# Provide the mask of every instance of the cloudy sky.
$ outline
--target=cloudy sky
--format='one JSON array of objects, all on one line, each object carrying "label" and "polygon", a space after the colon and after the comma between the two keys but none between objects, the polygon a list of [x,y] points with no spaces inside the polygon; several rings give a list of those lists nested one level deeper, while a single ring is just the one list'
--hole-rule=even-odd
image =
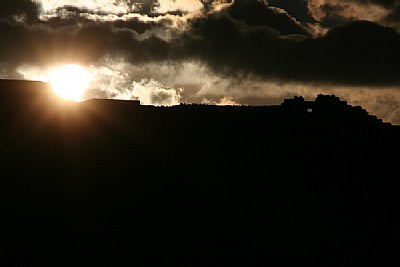
[{"label": "cloudy sky", "polygon": [[191,103],[267,105],[278,104],[285,98],[301,95],[308,99],[314,99],[318,93],[334,94],[354,105],[361,105],[371,113],[389,122],[400,124],[400,0],[271,0],[267,1],[247,0],[10,0],[0,0],[0,78],[9,78],[45,80],[55,67],[69,63],[79,64],[87,68],[94,77],[85,98],[97,97],[123,99],[140,99],[143,104],[170,105],[182,102]]}]

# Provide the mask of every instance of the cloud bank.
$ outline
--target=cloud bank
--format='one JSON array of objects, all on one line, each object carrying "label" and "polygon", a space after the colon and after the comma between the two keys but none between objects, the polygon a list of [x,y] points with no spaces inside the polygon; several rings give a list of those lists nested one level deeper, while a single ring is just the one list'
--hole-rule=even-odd
[{"label": "cloud bank", "polygon": [[[398,29],[399,1],[326,0],[270,1],[245,0],[227,1],[168,0],[70,1],[57,1],[45,0],[40,2],[24,0],[12,1],[2,1],[0,11],[0,58],[0,73],[3,78],[34,78],[43,77],[48,69],[54,66],[67,63],[78,63],[92,69],[97,74],[88,97],[129,98],[136,97],[149,104],[175,104],[179,102],[201,102],[222,103],[223,99],[242,104],[263,103],[268,104],[294,92],[289,87],[297,88],[298,93],[311,92],[317,93],[322,87],[333,88],[346,88],[345,92],[362,88],[370,92],[377,90],[384,94],[389,91],[395,92],[400,82],[400,35]],[[357,95],[349,93],[344,95],[356,99]],[[42,73],[32,72],[35,68],[43,69]],[[282,92],[276,95],[275,88],[281,88]]]}]

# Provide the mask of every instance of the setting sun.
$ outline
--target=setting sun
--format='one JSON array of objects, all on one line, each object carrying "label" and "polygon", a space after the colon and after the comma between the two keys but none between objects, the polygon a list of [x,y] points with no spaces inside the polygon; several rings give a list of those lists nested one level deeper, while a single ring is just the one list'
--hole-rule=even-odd
[{"label": "setting sun", "polygon": [[92,77],[89,72],[79,65],[69,64],[57,68],[50,74],[49,79],[50,82],[56,95],[68,99],[76,101],[80,101],[81,97],[84,92],[88,87]]}]

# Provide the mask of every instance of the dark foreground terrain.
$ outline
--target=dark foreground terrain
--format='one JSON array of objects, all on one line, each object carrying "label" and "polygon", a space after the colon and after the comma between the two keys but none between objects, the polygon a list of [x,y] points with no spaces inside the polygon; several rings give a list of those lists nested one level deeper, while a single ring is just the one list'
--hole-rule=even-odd
[{"label": "dark foreground terrain", "polygon": [[0,158],[1,242],[3,248],[0,252],[0,266],[289,266],[400,266],[399,168],[400,132],[397,127],[383,123],[360,108],[352,107],[332,96],[319,96],[314,103],[299,98],[285,101],[281,106],[263,107],[225,107],[186,105],[165,108],[144,106],[132,101],[92,100],[80,103],[70,103],[57,99],[44,84],[12,81],[0,81]]}]

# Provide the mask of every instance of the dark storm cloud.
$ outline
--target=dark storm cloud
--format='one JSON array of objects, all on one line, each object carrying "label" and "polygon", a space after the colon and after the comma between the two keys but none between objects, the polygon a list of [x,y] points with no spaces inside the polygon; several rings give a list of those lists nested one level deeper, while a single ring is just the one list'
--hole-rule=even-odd
[{"label": "dark storm cloud", "polygon": [[[187,29],[168,27],[175,32],[167,38],[162,38],[155,32],[165,30],[166,22],[143,22],[136,18],[111,22],[92,21],[71,16],[68,23],[63,23],[61,19],[38,23],[30,26],[26,24],[0,21],[0,55],[3,64],[18,66],[22,64],[59,64],[64,61],[79,63],[94,63],[106,56],[119,57],[136,65],[143,63],[166,62],[199,61],[207,64],[214,72],[231,77],[241,77],[254,74],[265,78],[282,81],[318,82],[365,85],[391,85],[400,83],[400,35],[393,29],[366,22],[355,22],[332,30],[322,37],[314,38],[304,25],[298,22],[287,13],[256,0],[238,0],[229,7],[217,12],[212,12],[189,20]],[[75,19],[80,22],[78,27],[72,23]]]},{"label": "dark storm cloud", "polygon": [[315,39],[306,40],[298,44],[290,53],[285,76],[299,80],[316,80],[334,82],[345,84],[357,84],[382,85],[399,84],[400,80],[400,34],[393,29],[385,27],[369,22],[354,22],[347,25],[332,30],[323,37]]},{"label": "dark storm cloud", "polygon": [[15,16],[19,16],[23,15],[24,16],[28,19],[36,19],[39,11],[39,5],[30,0],[1,0],[0,3],[0,18],[7,19],[11,19]]},{"label": "dark storm cloud", "polygon": [[150,14],[154,12],[155,8],[157,8],[159,5],[159,1],[157,0],[119,0],[119,2],[122,2],[129,6],[135,6],[135,10],[133,11],[138,12],[144,14]]},{"label": "dark storm cloud", "polygon": [[231,17],[236,20],[240,20],[244,22],[250,26],[264,26],[272,28],[278,31],[284,35],[290,34],[294,34],[309,35],[310,33],[307,28],[306,28],[291,17],[286,13],[281,13],[274,9],[268,6],[264,3],[259,1],[249,0],[240,0],[235,2],[233,5],[228,8],[228,12]]},{"label": "dark storm cloud", "polygon": [[136,32],[125,28],[119,29],[112,26],[101,24],[92,24],[94,25],[87,26],[72,36],[73,43],[78,46],[82,46],[86,50],[93,50],[91,58],[95,59],[99,59],[105,55],[119,55],[124,56],[126,60],[136,63],[163,60],[168,59],[172,44],[156,36],[152,35],[147,38],[141,39]]},{"label": "dark storm cloud", "polygon": [[[260,0],[237,0],[226,10],[232,18],[243,22],[250,26],[264,26],[272,28],[283,34],[294,34],[311,35],[310,30],[300,23],[292,16],[280,10],[275,9],[274,7],[283,7],[288,5],[279,5],[269,6],[267,2]],[[220,1],[204,0],[202,2],[206,10],[210,10],[214,3],[218,2]],[[224,2],[231,2],[229,1],[221,1]]]},{"label": "dark storm cloud", "polygon": [[95,23],[89,24],[84,27],[79,28],[71,27],[64,27],[60,29],[54,29],[47,26],[41,25],[28,26],[20,23],[15,24],[5,21],[0,21],[0,56],[3,63],[12,64],[15,66],[22,64],[40,64],[59,63],[64,61],[82,63],[89,63],[97,61],[107,55],[124,56],[126,60],[138,63],[152,61],[167,59],[170,51],[170,43],[155,36],[139,39],[139,34],[132,30],[128,29],[117,29],[111,25]]},{"label": "dark storm cloud", "polygon": [[[302,30],[301,24],[297,31],[292,29],[293,24],[288,24],[288,28],[278,30],[274,28],[274,23],[264,23],[263,19],[255,20],[258,16],[254,14],[254,20],[246,20],[249,9],[261,2],[253,1],[237,1],[233,6],[222,12],[211,15],[206,18],[193,21],[191,32],[187,33],[185,49],[190,49],[188,54],[196,55],[200,60],[206,60],[214,70],[225,74],[236,75],[245,75],[249,73],[254,73],[267,77],[285,81],[320,82],[361,85],[383,85],[398,84],[400,80],[400,35],[393,29],[366,22],[355,22],[332,30],[325,36],[318,38],[310,38],[306,35],[292,34],[286,35],[282,33],[297,33]],[[250,6],[248,10],[246,4]]]},{"label": "dark storm cloud", "polygon": [[279,70],[283,68],[283,60],[293,47],[301,40],[311,36],[311,33],[301,24],[284,12],[268,6],[263,2],[252,0],[235,1],[235,3],[226,9],[209,15],[203,18],[199,18],[191,21],[191,30],[185,33],[184,38],[184,47],[186,54],[208,62],[215,71],[229,75],[246,75],[251,73],[255,73],[270,77],[277,77],[280,75]]},{"label": "dark storm cloud", "polygon": [[275,70],[280,63],[280,59],[290,51],[290,47],[297,41],[297,36],[282,38],[278,31],[268,27],[262,26],[251,27],[243,22],[235,20],[226,13],[220,13],[209,16],[205,19],[199,19],[192,22],[192,28],[190,32],[186,33],[184,46],[187,55],[192,55],[201,60],[206,60],[215,71],[222,72],[232,75],[241,73],[246,74],[252,72],[274,75]]},{"label": "dark storm cloud", "polygon": [[316,21],[310,16],[309,12],[307,0],[293,0],[289,1],[275,0],[268,0],[269,5],[272,6],[278,7],[283,9],[289,14],[298,20],[298,21],[311,23]]}]

